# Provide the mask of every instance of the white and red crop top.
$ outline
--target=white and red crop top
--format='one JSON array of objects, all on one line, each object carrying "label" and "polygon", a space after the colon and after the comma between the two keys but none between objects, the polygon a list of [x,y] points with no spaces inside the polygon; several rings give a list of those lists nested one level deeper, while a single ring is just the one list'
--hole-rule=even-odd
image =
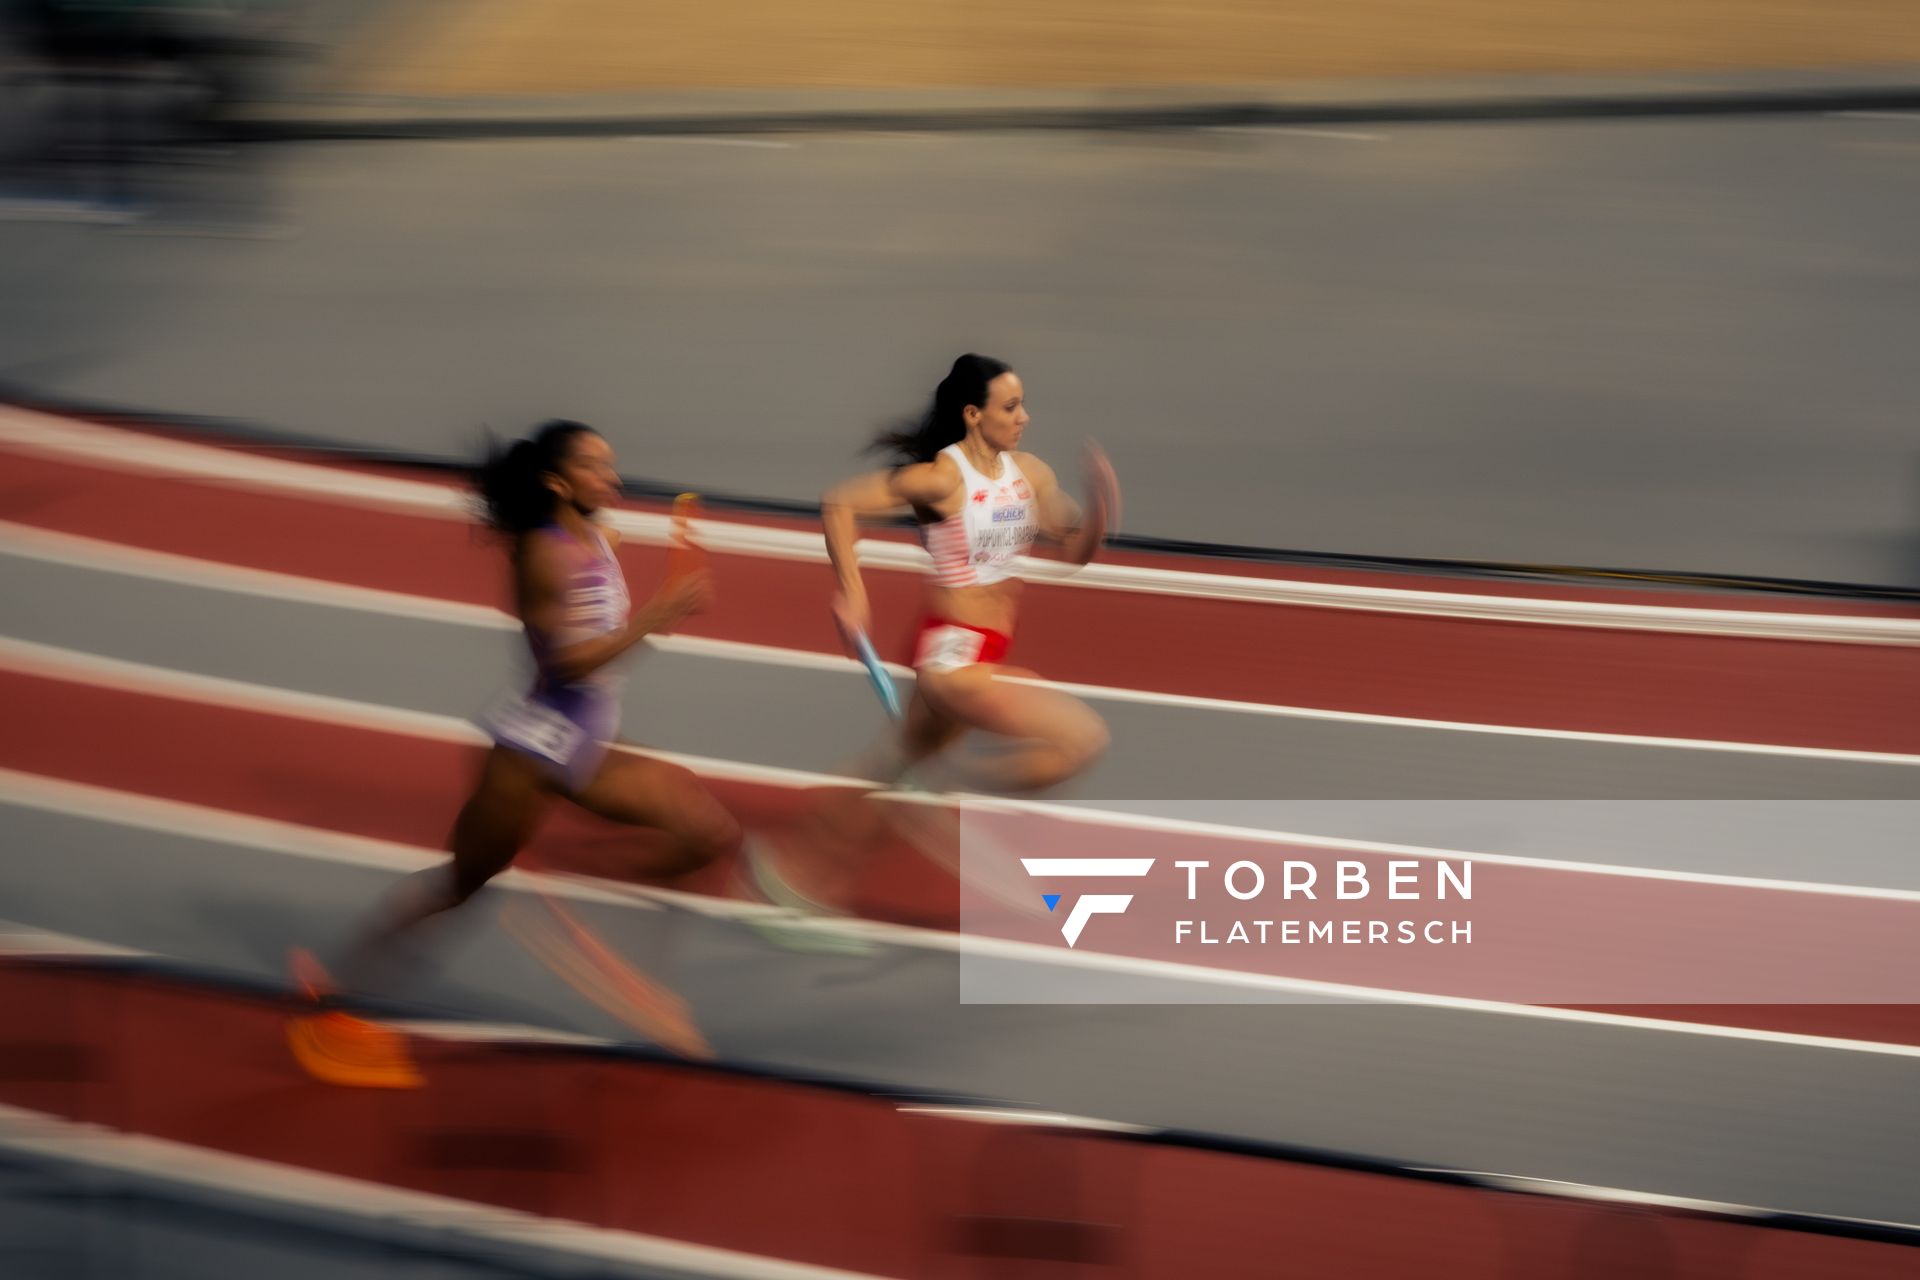
[{"label": "white and red crop top", "polygon": [[970,463],[957,443],[940,451],[954,460],[962,475],[965,492],[960,510],[942,520],[920,526],[923,542],[933,561],[936,580],[943,587],[991,585],[1015,576],[1014,562],[1030,548],[1040,530],[1036,493],[1009,453],[999,453],[999,477],[990,479]]}]

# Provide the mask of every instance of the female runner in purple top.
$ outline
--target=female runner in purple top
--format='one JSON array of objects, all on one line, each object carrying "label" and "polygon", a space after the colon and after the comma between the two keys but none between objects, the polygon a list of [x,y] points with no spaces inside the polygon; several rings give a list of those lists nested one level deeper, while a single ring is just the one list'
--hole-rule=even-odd
[{"label": "female runner in purple top", "polygon": [[[517,606],[537,669],[531,691],[495,707],[485,721],[494,743],[449,838],[450,862],[410,877],[397,886],[340,967],[342,982],[349,990],[376,977],[398,940],[421,922],[463,904],[515,859],[556,797],[618,822],[661,830],[671,837],[667,856],[645,869],[654,875],[683,874],[737,847],[740,826],[686,768],[610,748],[620,719],[623,658],[648,635],[664,632],[711,601],[711,580],[703,569],[671,579],[634,614],[615,552],[618,534],[595,523],[593,515],[616,502],[621,487],[612,449],[601,435],[578,422],[554,421],[489,457],[477,476],[485,521],[506,540]],[[403,1048],[392,1033],[334,1010],[295,1021],[295,1053],[314,1075],[349,1083],[412,1083]],[[312,958],[296,952],[296,976],[315,995],[332,988]]]}]

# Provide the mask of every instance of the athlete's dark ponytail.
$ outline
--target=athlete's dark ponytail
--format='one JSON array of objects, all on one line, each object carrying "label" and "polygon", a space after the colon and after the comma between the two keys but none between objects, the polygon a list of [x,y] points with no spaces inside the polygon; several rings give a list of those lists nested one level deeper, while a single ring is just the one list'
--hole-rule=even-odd
[{"label": "athlete's dark ponytail", "polygon": [[920,417],[906,420],[896,428],[882,433],[868,446],[869,451],[894,454],[895,466],[930,461],[944,448],[963,439],[967,433],[963,409],[967,406],[984,407],[988,399],[988,387],[995,378],[1010,371],[1010,366],[999,360],[970,352],[958,358],[938,386],[928,409]]},{"label": "athlete's dark ponytail", "polygon": [[593,432],[587,425],[567,420],[551,420],[527,437],[506,444],[492,443],[473,480],[486,524],[510,537],[527,533],[552,521],[558,496],[546,484],[546,475],[557,472],[579,436]]}]

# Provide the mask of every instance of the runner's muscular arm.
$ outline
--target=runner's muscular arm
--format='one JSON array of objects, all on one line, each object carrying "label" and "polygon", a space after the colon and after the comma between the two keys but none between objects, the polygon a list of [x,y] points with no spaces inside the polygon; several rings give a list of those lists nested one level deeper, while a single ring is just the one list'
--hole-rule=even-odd
[{"label": "runner's muscular arm", "polygon": [[822,527],[838,585],[834,611],[844,630],[866,631],[871,619],[857,552],[858,521],[896,513],[911,508],[935,509],[960,486],[956,467],[944,458],[930,463],[911,464],[888,471],[867,473],[842,482],[822,496]]},{"label": "runner's muscular arm", "polygon": [[1064,491],[1051,467],[1033,454],[1016,453],[1015,460],[1034,487],[1043,535],[1062,544],[1064,558],[1079,566],[1090,562],[1100,549],[1117,505],[1117,488],[1104,455],[1096,448],[1089,448],[1089,497],[1085,509]]}]

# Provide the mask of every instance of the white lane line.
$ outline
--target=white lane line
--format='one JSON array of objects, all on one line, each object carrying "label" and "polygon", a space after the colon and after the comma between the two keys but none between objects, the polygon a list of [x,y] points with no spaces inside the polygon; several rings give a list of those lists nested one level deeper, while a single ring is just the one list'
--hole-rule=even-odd
[{"label": "white lane line", "polygon": [[157,1182],[183,1193],[215,1193],[225,1202],[240,1198],[268,1214],[297,1212],[302,1220],[344,1220],[371,1237],[391,1241],[470,1242],[497,1259],[501,1250],[564,1254],[571,1260],[539,1268],[555,1275],[581,1267],[617,1267],[624,1276],[656,1276],[664,1267],[676,1275],[712,1277],[716,1280],[885,1280],[867,1273],[789,1261],[631,1231],[602,1228],[370,1181],[108,1128],[9,1105],[0,1105],[0,1149],[86,1167],[97,1174],[117,1174]]},{"label": "white lane line", "polygon": [[[973,811],[1029,813],[1091,825],[1192,836],[1208,840],[1284,845],[1386,857],[1449,862],[1467,861],[1527,869],[1756,890],[1920,903],[1920,890],[1840,884],[1592,862],[1516,854],[1502,854],[1258,828],[1024,800],[966,796],[965,807]],[[876,798],[903,803],[940,804],[944,798],[921,793],[887,792]]]},{"label": "white lane line", "polygon": [[[1344,1002],[1417,1007],[1895,1057],[1920,1058],[1920,1046],[1657,1019],[1294,978],[1090,952],[857,919],[798,916],[782,908],[679,891],[514,871],[502,878],[510,886],[536,880],[548,894],[655,908],[669,905],[713,918],[776,920],[785,928],[913,948],[1121,975],[1138,976]],[[0,802],[89,821],[216,842],[227,846],[319,861],[406,871],[433,864],[445,855],[411,846],[237,814],[230,811],[0,768]]]},{"label": "white lane line", "polygon": [[[382,1024],[424,1038],[464,1043],[535,1043],[569,1047],[609,1047],[620,1043],[609,1038],[519,1024],[435,1019],[381,1019]],[[0,959],[56,959],[165,961],[169,958],[156,953],[0,919]]]},{"label": "white lane line", "polygon": [[1866,111],[1844,111],[1827,113],[1832,117],[1837,118],[1869,120],[1894,121],[1920,123],[1920,113],[1887,111]]},{"label": "white lane line", "polygon": [[[142,795],[0,768],[0,801],[85,818],[89,802],[98,804],[97,816],[116,825],[387,872],[409,872],[443,864],[447,856],[441,851],[189,803]],[[659,910],[660,903],[637,900],[611,882],[513,867],[497,883],[576,901]]]},{"label": "white lane line", "polygon": [[417,515],[464,520],[473,518],[472,502],[456,487],[309,464],[174,440],[11,407],[0,407],[0,444],[25,452],[85,462],[89,465],[132,473],[165,475],[244,486]]},{"label": "white lane line", "polygon": [[152,958],[154,953],[45,929],[11,920],[0,920],[0,955],[5,957],[115,959]]},{"label": "white lane line", "polygon": [[1376,133],[1274,125],[1230,125],[1206,127],[1206,132],[1260,136],[1292,136],[1351,141],[1384,141],[1386,135]]},{"label": "white lane line", "polygon": [[[520,624],[501,609],[207,561],[0,520],[0,554],[77,568],[299,603],[351,609],[446,624],[516,632]],[[1580,742],[1636,748],[1663,748],[1900,766],[1920,765],[1920,754],[1461,722],[1188,695],[1011,676],[1016,682],[1061,690],[1091,700],[1149,705],[1213,713],[1249,715],[1413,729]],[[647,648],[695,657],[822,671],[865,678],[857,661],[836,655],[705,637],[670,635],[649,638]],[[886,667],[896,679],[911,679],[911,669],[890,662]]]},{"label": "white lane line", "polygon": [[196,558],[0,520],[0,553],[57,565],[303,604],[321,605],[412,619],[517,632],[521,625],[507,612],[493,607],[361,586]]},{"label": "white lane line", "polygon": [[[1444,618],[1813,642],[1920,645],[1920,619],[1791,613],[1498,596],[1300,581],[1098,563],[1078,569],[1058,561],[1027,559],[1021,575],[1057,585],[1194,598],[1394,613]],[[0,446],[117,469],[209,479],[440,518],[471,519],[468,498],[451,487],[270,458],[112,429],[23,410],[0,408]],[[708,520],[699,522],[700,539],[713,551],[824,564],[825,546],[817,533]],[[859,546],[864,564],[924,574],[929,561],[919,546],[866,539]],[[669,540],[670,520],[666,514],[620,511],[610,519],[626,536],[661,546]]]},{"label": "white lane line", "polygon": [[[1414,1171],[1465,1176],[1487,1186],[1511,1192],[1553,1198],[1636,1205],[1736,1219],[1752,1219],[1764,1226],[1767,1219],[1798,1214],[1794,1211],[1533,1177],[1441,1167],[1418,1168]],[[1920,1225],[1826,1214],[1807,1215],[1831,1223],[1908,1232],[1920,1231]]]},{"label": "white lane line", "polygon": [[1723,740],[1683,738],[1463,722],[1230,700],[1009,676],[1015,682],[1060,690],[1089,700],[1142,704],[1216,712],[1412,729],[1579,742],[1625,747],[1704,751],[1902,766],[1920,766],[1920,754],[1870,751]]},{"label": "white lane line", "polygon": [[31,676],[78,682],[122,692],[188,700],[210,706],[287,716],[361,730],[396,734],[463,745],[487,745],[491,739],[474,723],[457,717],[391,707],[328,695],[307,693],[228,678],[184,672],[0,636],[0,669]]},{"label": "white lane line", "polygon": [[[0,519],[0,555],[160,582],[302,604],[340,608],[437,623],[517,633],[522,624],[505,610],[490,606],[348,584],[152,550]],[[831,654],[704,637],[665,635],[648,638],[649,648],[711,658],[863,675],[857,660]],[[912,674],[908,668],[889,663],[894,675],[904,678]]]},{"label": "white lane line", "polygon": [[1020,861],[1030,876],[1050,878],[1059,877],[1143,877],[1149,873],[1156,859],[1149,858],[1049,857],[1023,857]]},{"label": "white lane line", "polygon": [[1568,600],[1508,597],[1257,578],[1095,563],[1080,570],[1058,561],[1028,559],[1020,571],[1025,579],[1080,587],[1265,604],[1344,609],[1452,619],[1703,635],[1730,638],[1920,646],[1920,619],[1745,611]]},{"label": "white lane line", "polygon": [[1160,1131],[1151,1126],[1086,1117],[1064,1113],[997,1107],[952,1105],[901,1105],[896,1108],[902,1114],[931,1116],[975,1123],[1066,1129],[1125,1134],[1152,1134]]},{"label": "white lane line", "polygon": [[662,143],[674,145],[689,145],[727,147],[753,149],[795,149],[800,145],[793,141],[725,136],[636,134],[625,136],[622,140],[631,143]]},{"label": "white lane line", "polygon": [[[1035,815],[1084,825],[1192,836],[1207,840],[1295,846],[1391,857],[1449,861],[1465,860],[1532,869],[1783,892],[1920,902],[1920,890],[1810,882],[1420,846],[1131,813],[1032,799],[892,791],[875,794],[883,802],[930,807],[964,806],[968,812]],[[491,739],[473,723],[460,718],[174,670],[0,636],[0,671],[82,683],[115,690],[467,746],[485,746]],[[619,751],[681,765],[703,777],[786,789],[867,788],[878,785],[865,779],[616,744]],[[1144,874],[1129,868],[1112,874]]]}]

